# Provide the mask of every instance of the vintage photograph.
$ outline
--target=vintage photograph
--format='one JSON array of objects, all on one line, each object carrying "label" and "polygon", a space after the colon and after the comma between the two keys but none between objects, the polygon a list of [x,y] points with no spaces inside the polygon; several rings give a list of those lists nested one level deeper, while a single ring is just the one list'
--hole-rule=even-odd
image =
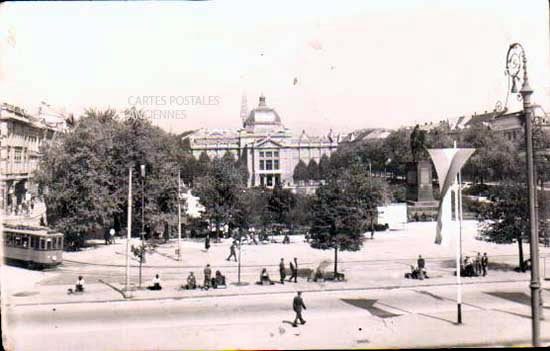
[{"label": "vintage photograph", "polygon": [[237,0],[183,1],[20,1],[0,3],[0,288],[2,347],[9,351],[384,349],[550,346],[550,1],[487,0],[483,1],[402,0],[278,1]]}]

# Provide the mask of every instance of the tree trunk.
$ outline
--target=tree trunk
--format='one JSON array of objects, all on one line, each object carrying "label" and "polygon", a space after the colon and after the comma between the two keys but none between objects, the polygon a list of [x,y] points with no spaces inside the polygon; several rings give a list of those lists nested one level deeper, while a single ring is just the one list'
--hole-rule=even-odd
[{"label": "tree trunk", "polygon": [[338,260],[338,245],[335,245],[334,258],[334,278],[336,281],[337,272],[338,272],[337,268]]},{"label": "tree trunk", "polygon": [[519,258],[519,267],[522,272],[524,272],[525,271],[524,266],[524,261],[523,250],[521,234],[519,234],[517,242],[518,242]]}]

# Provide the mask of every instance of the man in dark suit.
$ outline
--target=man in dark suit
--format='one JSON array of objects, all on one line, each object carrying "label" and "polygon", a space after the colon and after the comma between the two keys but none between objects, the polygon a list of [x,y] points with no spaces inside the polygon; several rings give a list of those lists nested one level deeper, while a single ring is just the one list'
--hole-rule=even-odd
[{"label": "man in dark suit", "polygon": [[284,260],[285,259],[281,258],[280,265],[279,264],[280,270],[280,280],[281,284],[284,284],[284,280],[286,276],[286,274]]},{"label": "man in dark suit", "polygon": [[484,253],[481,259],[481,265],[483,272],[483,276],[485,276],[487,275],[488,259],[487,253]]},{"label": "man in dark suit", "polygon": [[231,257],[233,257],[236,263],[237,260],[235,248],[236,248],[236,244],[234,240],[230,248],[230,254],[228,258],[225,260],[230,261]]},{"label": "man in dark suit", "polygon": [[208,289],[211,285],[211,269],[209,264],[207,264],[204,270],[204,280],[203,289],[209,290]]},{"label": "man in dark suit", "polygon": [[294,282],[297,283],[298,269],[297,259],[295,256],[294,261],[294,265],[292,261],[290,263],[291,277],[289,278],[289,282],[291,282],[294,277]]},{"label": "man in dark suit", "polygon": [[301,324],[305,324],[306,322],[302,317],[301,313],[302,311],[302,307],[305,311],[306,307],[301,296],[301,291],[297,291],[297,296],[294,297],[293,302],[293,310],[295,311],[296,315],[293,325],[295,327],[297,327],[297,323],[299,319]]},{"label": "man in dark suit", "polygon": [[425,261],[420,254],[419,257],[417,261],[417,264],[419,272],[419,279],[422,280],[424,279],[424,275]]}]

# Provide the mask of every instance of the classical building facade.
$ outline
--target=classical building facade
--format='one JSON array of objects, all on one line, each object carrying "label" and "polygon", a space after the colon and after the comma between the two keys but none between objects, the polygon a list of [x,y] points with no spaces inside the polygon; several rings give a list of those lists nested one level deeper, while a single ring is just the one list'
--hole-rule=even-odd
[{"label": "classical building facade", "polygon": [[0,209],[9,214],[15,213],[21,204],[30,200],[36,193],[36,186],[32,182],[33,173],[37,168],[41,154],[40,149],[43,143],[53,138],[56,132],[60,130],[59,126],[48,123],[44,120],[30,115],[18,107],[3,103],[0,108]]},{"label": "classical building facade", "polygon": [[323,155],[330,156],[338,147],[339,137],[332,137],[332,130],[327,136],[319,137],[306,135],[305,131],[295,134],[283,125],[281,118],[275,109],[267,106],[265,96],[260,96],[258,107],[247,113],[241,110],[242,128],[236,130],[220,129],[201,129],[187,136],[193,154],[197,159],[203,151],[211,158],[223,156],[226,152],[230,152],[237,158],[246,162],[248,167],[249,175],[248,186],[254,186],[263,185],[269,187],[279,184],[289,187],[295,186],[293,175],[296,166],[302,159],[307,165],[312,159],[318,163]]}]

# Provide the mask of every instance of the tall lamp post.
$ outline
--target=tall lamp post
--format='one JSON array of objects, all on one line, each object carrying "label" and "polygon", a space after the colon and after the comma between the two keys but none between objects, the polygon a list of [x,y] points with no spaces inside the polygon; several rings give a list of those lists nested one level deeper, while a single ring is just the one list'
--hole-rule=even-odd
[{"label": "tall lamp post", "polygon": [[140,166],[142,181],[142,204],[141,208],[142,212],[141,235],[141,239],[143,243],[144,237],[144,233],[145,235],[144,228],[144,208],[145,188],[145,165],[140,165]]},{"label": "tall lamp post", "polygon": [[127,226],[127,230],[126,253],[126,285],[125,289],[128,293],[130,282],[130,243],[131,239],[132,209],[132,170],[133,166],[131,164],[129,167],[129,180],[128,201],[128,205]]},{"label": "tall lamp post", "polygon": [[533,92],[529,84],[527,72],[527,60],[525,51],[522,45],[518,43],[513,43],[508,50],[506,60],[506,69],[505,73],[512,79],[512,84],[511,93],[518,93],[517,88],[517,83],[522,82],[522,86],[519,92],[523,101],[523,107],[527,164],[527,174],[529,201],[530,246],[531,266],[531,280],[530,284],[531,292],[532,325],[532,342],[533,346],[540,346],[540,318],[541,320],[540,291],[541,287],[539,269],[538,234],[538,228],[536,208],[536,198],[534,176],[533,144],[532,135],[532,108],[530,99]]},{"label": "tall lamp post", "polygon": [[139,270],[139,288],[141,288],[142,280],[142,265],[144,260],[145,250],[144,235],[145,237],[144,224],[144,210],[145,188],[145,165],[141,164],[140,168],[142,180],[142,204],[141,208],[142,212],[141,235],[140,233],[141,239],[141,244],[138,250],[138,256],[140,265]]}]

